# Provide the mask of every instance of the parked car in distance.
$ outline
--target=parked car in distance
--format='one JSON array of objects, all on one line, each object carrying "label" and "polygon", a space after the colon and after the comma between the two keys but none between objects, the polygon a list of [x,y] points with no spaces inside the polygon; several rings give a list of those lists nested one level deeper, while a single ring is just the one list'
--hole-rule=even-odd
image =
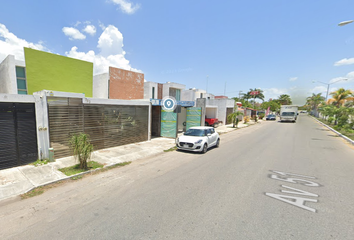
[{"label": "parked car in distance", "polygon": [[218,133],[217,133],[213,127],[205,127],[202,126],[198,127],[192,127],[187,130],[184,134],[176,139],[176,145],[179,150],[184,150],[204,153],[207,152],[208,148],[215,146],[215,147],[219,147],[220,142],[220,138]]},{"label": "parked car in distance", "polygon": [[219,122],[217,118],[205,118],[205,126],[213,126],[214,128],[218,127],[218,122]]},{"label": "parked car in distance", "polygon": [[276,120],[276,115],[270,114],[268,116],[267,114],[266,120]]}]

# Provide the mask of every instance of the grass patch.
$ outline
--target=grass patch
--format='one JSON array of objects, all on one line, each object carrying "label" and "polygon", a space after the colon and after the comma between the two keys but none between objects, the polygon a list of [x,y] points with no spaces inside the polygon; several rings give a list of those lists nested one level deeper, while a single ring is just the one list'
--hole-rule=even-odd
[{"label": "grass patch", "polygon": [[169,152],[174,151],[178,148],[175,146],[169,149],[163,151],[165,152]]},{"label": "grass patch", "polygon": [[45,159],[41,160],[39,159],[34,162],[30,164],[32,165],[36,166],[35,167],[47,164],[49,163],[49,159]]},{"label": "grass patch", "polygon": [[80,164],[76,164],[76,165],[64,168],[58,169],[58,170],[62,172],[66,175],[69,176],[84,172],[90,170],[96,169],[99,168],[103,168],[104,165],[94,161],[91,161],[87,163],[87,169],[80,169]]},{"label": "grass patch", "polygon": [[36,196],[40,195],[44,193],[44,191],[43,187],[40,187],[36,188],[26,193],[20,195],[21,197],[21,199],[25,199]]},{"label": "grass patch", "polygon": [[350,129],[347,129],[339,127],[338,125],[334,125],[333,123],[329,123],[329,122],[325,120],[320,118],[316,118],[316,119],[330,127],[334,129],[343,135],[351,139],[352,140],[354,140],[354,131]]}]

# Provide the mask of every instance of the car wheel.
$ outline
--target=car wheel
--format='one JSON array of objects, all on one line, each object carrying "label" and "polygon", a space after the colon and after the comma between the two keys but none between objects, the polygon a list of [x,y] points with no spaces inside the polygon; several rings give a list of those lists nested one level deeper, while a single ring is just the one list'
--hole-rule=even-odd
[{"label": "car wheel", "polygon": [[220,139],[218,139],[216,145],[217,149],[219,147],[220,143]]},{"label": "car wheel", "polygon": [[206,122],[205,121],[205,126],[209,126],[210,125]]},{"label": "car wheel", "polygon": [[202,152],[203,154],[207,152],[207,144],[205,143],[203,147]]},{"label": "car wheel", "polygon": [[218,126],[218,123],[214,123],[213,126],[215,128],[219,127]]}]

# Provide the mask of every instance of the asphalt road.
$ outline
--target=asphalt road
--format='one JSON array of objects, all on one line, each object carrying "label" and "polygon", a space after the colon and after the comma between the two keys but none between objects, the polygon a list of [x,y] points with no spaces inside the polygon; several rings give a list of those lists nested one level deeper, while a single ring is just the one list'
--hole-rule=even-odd
[{"label": "asphalt road", "polygon": [[205,155],[182,152],[168,152],[156,157],[137,161],[128,166],[103,173],[86,177],[73,183],[61,185],[33,198],[0,203],[0,239],[194,239],[354,239],[354,148],[306,115],[300,116],[297,123],[263,122],[250,127],[222,135],[220,147],[208,151]]}]

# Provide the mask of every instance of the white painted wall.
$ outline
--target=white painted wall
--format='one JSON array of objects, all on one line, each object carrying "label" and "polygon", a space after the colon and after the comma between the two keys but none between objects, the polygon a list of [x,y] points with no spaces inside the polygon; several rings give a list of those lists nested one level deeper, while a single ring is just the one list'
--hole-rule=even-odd
[{"label": "white painted wall", "polygon": [[109,97],[109,88],[108,84],[109,78],[109,74],[107,73],[102,73],[104,74],[100,74],[93,76],[93,97],[96,98],[108,99]]},{"label": "white painted wall", "polygon": [[16,71],[16,64],[19,66],[25,66],[24,61],[16,61],[14,56],[12,55],[8,55],[3,61],[0,65],[0,93],[11,94],[17,94],[17,90]]},{"label": "white painted wall", "polygon": [[210,107],[213,106],[217,106],[217,116],[218,120],[223,122],[225,125],[227,116],[226,115],[226,109],[229,108],[234,108],[234,102],[236,102],[232,99],[207,99],[207,103],[206,105]]},{"label": "white painted wall", "polygon": [[163,97],[168,97],[169,95],[169,89],[172,88],[180,89],[181,90],[181,94],[182,96],[182,92],[185,88],[185,85],[171,82],[168,82],[163,84],[163,90],[162,97],[165,98]]},{"label": "white painted wall", "polygon": [[205,114],[206,116],[204,117],[209,118],[218,118],[218,107],[216,106],[206,106],[206,114]]},{"label": "white painted wall", "polygon": [[181,107],[181,111],[182,112],[178,113],[178,131],[185,132],[186,130],[186,126],[183,126],[183,122],[186,122],[187,112],[187,108],[183,107]]},{"label": "white painted wall", "polygon": [[[154,82],[144,82],[144,99],[149,99],[151,98],[158,99],[158,83]],[[152,90],[153,86],[155,89],[154,96],[152,96]]]},{"label": "white painted wall", "polygon": [[196,99],[201,97],[201,93],[202,95],[203,93],[202,98],[210,99],[214,99],[214,95],[206,92],[205,90],[193,88],[192,89],[184,90],[182,91],[181,96],[181,100],[184,101],[195,101],[196,103]]}]

